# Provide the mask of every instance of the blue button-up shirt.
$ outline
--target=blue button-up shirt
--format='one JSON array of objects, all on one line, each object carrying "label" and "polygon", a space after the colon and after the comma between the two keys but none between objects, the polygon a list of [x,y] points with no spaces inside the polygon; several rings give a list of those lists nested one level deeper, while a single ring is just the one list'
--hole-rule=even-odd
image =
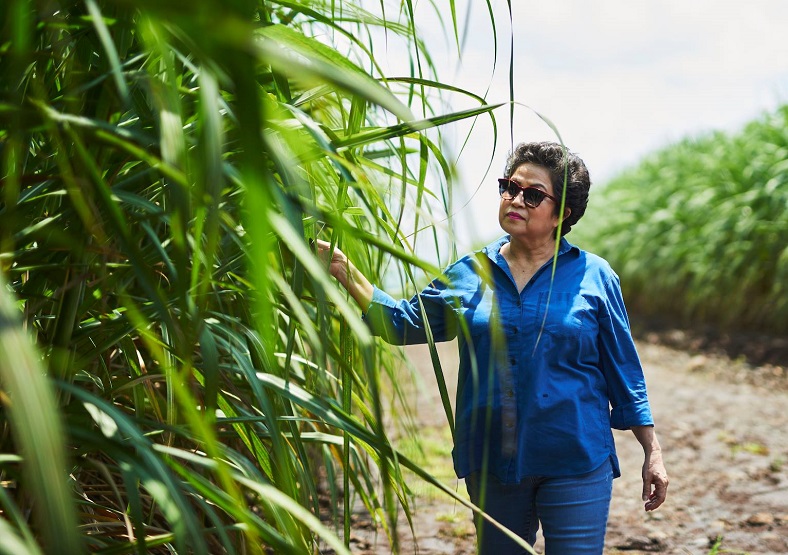
[{"label": "blue button-up shirt", "polygon": [[396,300],[376,287],[365,318],[373,333],[396,345],[426,343],[428,326],[435,341],[458,339],[460,361],[456,402],[454,464],[458,478],[485,469],[506,483],[518,483],[523,477],[577,475],[594,470],[611,459],[616,477],[620,474],[611,428],[621,429],[653,424],[643,372],[631,334],[618,277],[606,261],[561,239],[556,270],[552,280],[552,260],[547,262],[520,291],[499,248],[510,240],[505,236],[480,250],[464,257],[447,268],[442,275],[410,300]]}]

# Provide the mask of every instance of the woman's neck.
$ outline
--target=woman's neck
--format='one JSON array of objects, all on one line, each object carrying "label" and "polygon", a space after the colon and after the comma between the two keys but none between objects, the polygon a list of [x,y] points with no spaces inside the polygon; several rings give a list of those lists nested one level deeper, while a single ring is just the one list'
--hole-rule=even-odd
[{"label": "woman's neck", "polygon": [[529,245],[525,245],[512,239],[510,242],[505,244],[501,247],[500,252],[506,261],[516,285],[518,291],[522,291],[528,282],[545,263],[553,257],[555,250],[555,240],[549,241],[537,246]]},{"label": "woman's neck", "polygon": [[556,243],[554,238],[535,244],[519,241],[513,236],[509,242],[502,246],[501,253],[507,260],[507,262],[541,267],[545,262],[553,257],[555,250]]}]

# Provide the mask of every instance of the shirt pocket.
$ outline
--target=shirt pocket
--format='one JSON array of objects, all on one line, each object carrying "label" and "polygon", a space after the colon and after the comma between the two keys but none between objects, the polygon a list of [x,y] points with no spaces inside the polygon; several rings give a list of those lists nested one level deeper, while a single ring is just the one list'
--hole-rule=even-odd
[{"label": "shirt pocket", "polygon": [[587,300],[579,293],[563,291],[552,291],[552,293],[546,292],[540,292],[535,324],[539,330],[544,322],[545,331],[556,337],[572,337],[586,332],[593,328],[591,324],[593,316],[591,306]]}]

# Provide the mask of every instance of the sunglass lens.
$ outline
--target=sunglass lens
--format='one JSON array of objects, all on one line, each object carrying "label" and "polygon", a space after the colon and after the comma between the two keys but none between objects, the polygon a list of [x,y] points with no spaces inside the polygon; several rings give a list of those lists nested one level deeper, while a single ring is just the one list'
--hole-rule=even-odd
[{"label": "sunglass lens", "polygon": [[534,188],[527,188],[523,190],[523,200],[525,204],[534,208],[538,207],[544,199],[546,195],[538,189]]},{"label": "sunglass lens", "polygon": [[511,199],[518,194],[520,190],[512,181],[505,179],[499,179],[499,194],[503,197],[507,199]]}]

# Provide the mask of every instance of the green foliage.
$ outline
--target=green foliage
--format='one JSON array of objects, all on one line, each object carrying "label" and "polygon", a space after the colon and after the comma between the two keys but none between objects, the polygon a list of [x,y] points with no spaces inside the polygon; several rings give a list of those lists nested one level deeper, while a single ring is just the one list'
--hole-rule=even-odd
[{"label": "green foliage", "polygon": [[741,132],[732,136],[718,132],[686,140],[660,150],[595,193],[578,234],[590,248],[609,260],[620,275],[628,303],[642,313],[678,318],[686,324],[709,323],[715,325],[783,333],[788,331],[788,160],[788,105],[747,125]]},{"label": "green foliage", "polygon": [[[442,153],[438,126],[492,112],[480,97],[478,108],[444,115],[430,112],[434,91],[442,90],[417,34],[410,1],[394,20],[346,2],[119,0],[7,1],[0,7],[0,158],[3,167],[0,211],[0,393],[0,552],[7,553],[311,553],[325,546],[346,554],[352,490],[390,535],[400,510],[411,518],[402,466],[451,495],[457,495],[393,448],[382,422],[387,397],[381,377],[395,368],[390,354],[380,348],[309,245],[316,236],[339,244],[376,283],[393,270],[402,284],[417,280],[408,267],[436,271],[413,254],[420,227],[432,238],[432,212],[450,213],[452,165]],[[411,75],[384,76],[372,49],[379,40],[394,41],[411,60]]]}]

